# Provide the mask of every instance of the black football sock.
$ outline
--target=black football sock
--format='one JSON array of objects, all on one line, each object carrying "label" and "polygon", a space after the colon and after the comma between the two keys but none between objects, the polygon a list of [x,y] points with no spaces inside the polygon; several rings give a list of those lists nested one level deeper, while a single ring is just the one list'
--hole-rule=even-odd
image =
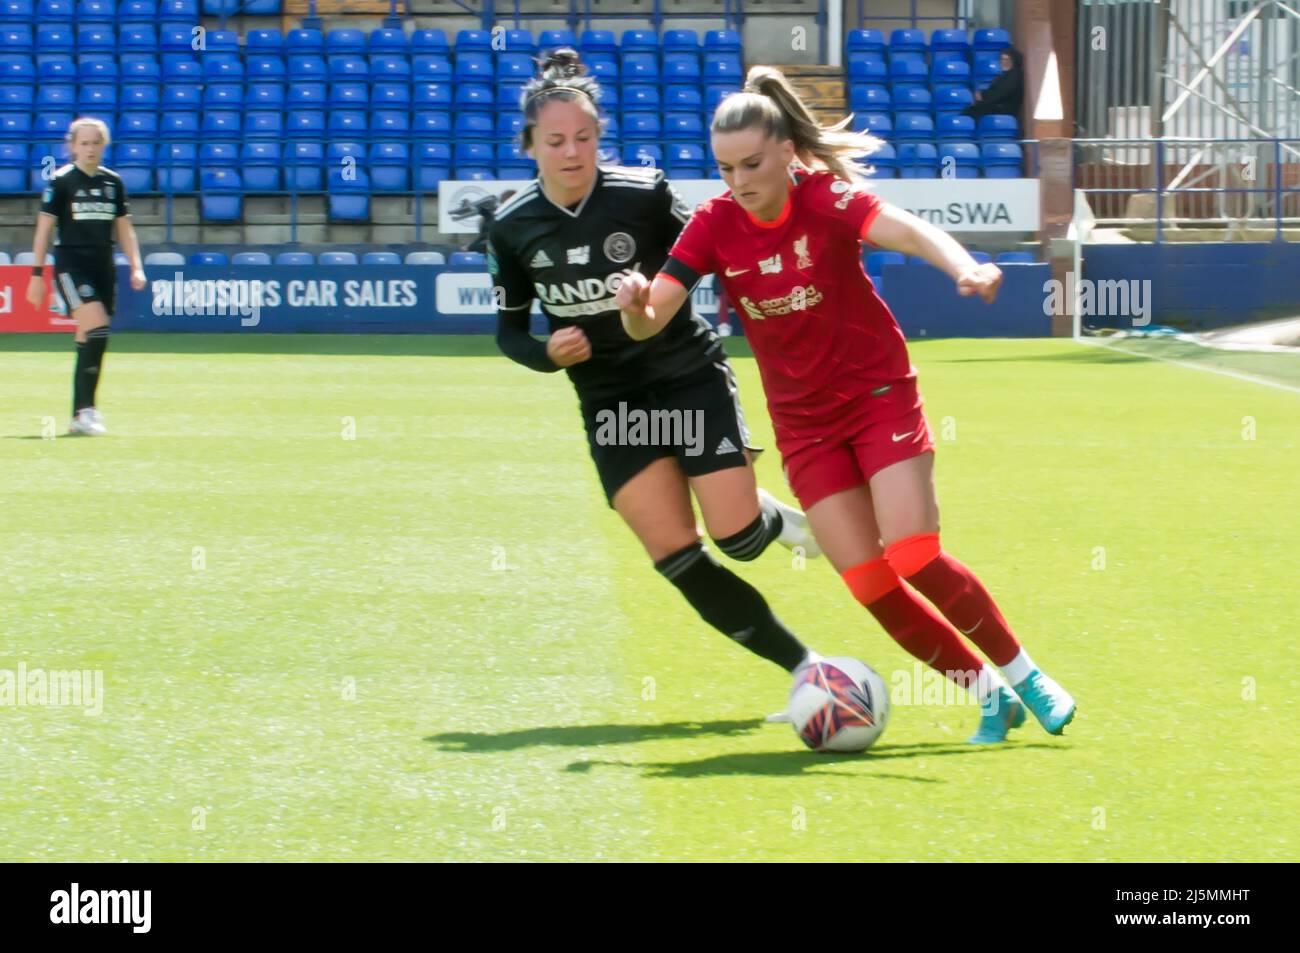
[{"label": "black football sock", "polygon": [[101,374],[102,367],[109,336],[109,326],[101,326],[87,332],[85,342],[78,351],[78,372],[82,377],[81,386],[83,402],[76,408],[95,406],[96,393]]},{"label": "black football sock", "polygon": [[728,556],[739,561],[750,561],[757,558],[779,535],[783,528],[783,518],[774,508],[770,511],[760,508],[760,513],[749,525],[737,533],[724,538],[713,540],[719,549]]}]

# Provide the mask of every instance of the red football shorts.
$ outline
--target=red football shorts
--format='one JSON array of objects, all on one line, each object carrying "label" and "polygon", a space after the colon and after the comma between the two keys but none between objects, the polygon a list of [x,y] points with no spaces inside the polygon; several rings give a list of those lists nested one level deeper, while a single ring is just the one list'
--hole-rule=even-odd
[{"label": "red football shorts", "polygon": [[887,392],[865,395],[852,401],[854,413],[848,414],[843,424],[823,430],[795,431],[788,427],[777,427],[777,441],[783,460],[787,482],[805,511],[819,501],[835,493],[867,484],[873,475],[888,466],[934,450],[933,436],[923,411],[923,402],[913,379],[894,381]]}]

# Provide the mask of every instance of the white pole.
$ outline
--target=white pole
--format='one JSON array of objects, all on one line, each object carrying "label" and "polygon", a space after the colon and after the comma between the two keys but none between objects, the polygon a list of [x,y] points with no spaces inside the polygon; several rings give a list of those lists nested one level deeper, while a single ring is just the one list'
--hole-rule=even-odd
[{"label": "white pole", "polygon": [[844,40],[844,6],[851,0],[828,0],[827,44],[828,52],[828,65],[837,67],[842,65],[842,51]]}]

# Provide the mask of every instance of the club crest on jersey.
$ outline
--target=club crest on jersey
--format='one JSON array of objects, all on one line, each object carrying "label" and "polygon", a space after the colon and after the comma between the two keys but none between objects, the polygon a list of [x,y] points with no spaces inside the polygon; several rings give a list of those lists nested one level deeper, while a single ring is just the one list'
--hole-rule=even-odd
[{"label": "club crest on jersey", "polygon": [[767,259],[760,259],[758,262],[761,274],[778,274],[782,272],[783,267],[781,255],[779,253]]},{"label": "club crest on jersey", "polygon": [[842,211],[846,209],[848,204],[855,194],[851,183],[838,179],[831,183],[830,188],[831,192],[835,194],[842,194],[842,198],[835,203],[835,208]]},{"label": "club crest on jersey", "polygon": [[105,197],[110,200],[115,199],[115,186],[111,185],[105,186]]},{"label": "club crest on jersey", "polygon": [[546,267],[552,267],[554,263],[544,251],[539,249],[530,262],[529,268],[538,269]]},{"label": "club crest on jersey", "polygon": [[590,245],[585,245],[575,248],[571,248],[567,249],[567,263],[570,265],[585,265],[589,264],[590,258]]},{"label": "club crest on jersey", "polygon": [[797,257],[796,267],[799,269],[806,269],[811,268],[813,263],[808,254],[808,236],[804,235],[793,243],[793,250]]},{"label": "club crest on jersey", "polygon": [[603,251],[606,258],[615,263],[622,264],[631,260],[636,250],[636,245],[633,237],[624,232],[616,232],[607,237],[603,246]]}]

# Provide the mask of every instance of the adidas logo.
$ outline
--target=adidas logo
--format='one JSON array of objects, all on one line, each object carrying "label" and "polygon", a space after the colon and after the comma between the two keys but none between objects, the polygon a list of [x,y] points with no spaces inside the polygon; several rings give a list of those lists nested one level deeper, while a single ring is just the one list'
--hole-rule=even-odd
[{"label": "adidas logo", "polygon": [[738,452],[735,446],[728,437],[724,437],[718,446],[715,452],[715,455],[720,455]]},{"label": "adidas logo", "polygon": [[544,250],[539,250],[530,262],[530,267],[536,269],[553,266],[553,262],[546,254]]}]

